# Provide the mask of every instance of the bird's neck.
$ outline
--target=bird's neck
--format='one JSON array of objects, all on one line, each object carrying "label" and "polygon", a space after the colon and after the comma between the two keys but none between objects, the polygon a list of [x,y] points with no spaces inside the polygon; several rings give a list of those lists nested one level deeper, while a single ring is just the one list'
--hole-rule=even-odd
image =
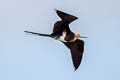
[{"label": "bird's neck", "polygon": [[71,41],[70,39],[70,42],[73,42],[78,39],[75,35],[74,37]]}]

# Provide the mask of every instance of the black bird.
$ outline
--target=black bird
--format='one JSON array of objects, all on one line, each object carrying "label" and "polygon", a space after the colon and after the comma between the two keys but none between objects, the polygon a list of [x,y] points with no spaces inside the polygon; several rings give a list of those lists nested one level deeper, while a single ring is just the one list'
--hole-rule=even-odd
[{"label": "black bird", "polygon": [[56,40],[58,40],[64,43],[65,45],[66,46],[70,49],[73,63],[75,68],[75,71],[79,66],[80,64],[82,59],[84,48],[84,41],[82,40],[77,39],[80,38],[88,38],[86,37],[80,36],[79,34],[75,33],[72,32],[69,27],[69,24],[75,20],[78,19],[78,18],[74,16],[61,11],[55,9],[55,10],[57,14],[61,19],[62,20],[58,21],[54,24],[53,33],[49,34],[44,34],[27,31],[25,31],[23,32],[35,34],[40,36],[44,36],[54,38]]}]

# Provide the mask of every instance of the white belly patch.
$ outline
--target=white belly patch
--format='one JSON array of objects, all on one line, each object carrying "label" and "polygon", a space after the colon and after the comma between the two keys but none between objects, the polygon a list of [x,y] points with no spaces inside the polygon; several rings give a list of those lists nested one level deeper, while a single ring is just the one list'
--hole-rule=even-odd
[{"label": "white belly patch", "polygon": [[66,35],[66,32],[61,33],[63,34],[56,40],[59,40],[63,42],[68,42],[64,40]]}]

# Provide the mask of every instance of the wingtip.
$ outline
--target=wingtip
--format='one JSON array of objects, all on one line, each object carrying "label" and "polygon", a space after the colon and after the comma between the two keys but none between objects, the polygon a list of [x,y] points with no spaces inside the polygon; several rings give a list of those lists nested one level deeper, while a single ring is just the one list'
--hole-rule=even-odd
[{"label": "wingtip", "polygon": [[57,12],[62,12],[65,13],[63,11],[56,9],[54,9],[56,13]]},{"label": "wingtip", "polygon": [[77,71],[78,68],[74,68],[74,71]]},{"label": "wingtip", "polygon": [[55,9],[53,9],[57,12],[59,10]]},{"label": "wingtip", "polygon": [[79,67],[80,66],[72,66],[74,67],[74,71],[77,71]]}]

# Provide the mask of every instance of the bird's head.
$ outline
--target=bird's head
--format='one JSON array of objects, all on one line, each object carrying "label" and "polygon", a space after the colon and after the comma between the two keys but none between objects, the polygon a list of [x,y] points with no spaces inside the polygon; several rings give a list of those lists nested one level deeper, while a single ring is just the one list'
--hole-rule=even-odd
[{"label": "bird's head", "polygon": [[74,34],[77,39],[80,38],[89,38],[87,37],[81,36],[80,34],[76,33],[74,33]]}]

